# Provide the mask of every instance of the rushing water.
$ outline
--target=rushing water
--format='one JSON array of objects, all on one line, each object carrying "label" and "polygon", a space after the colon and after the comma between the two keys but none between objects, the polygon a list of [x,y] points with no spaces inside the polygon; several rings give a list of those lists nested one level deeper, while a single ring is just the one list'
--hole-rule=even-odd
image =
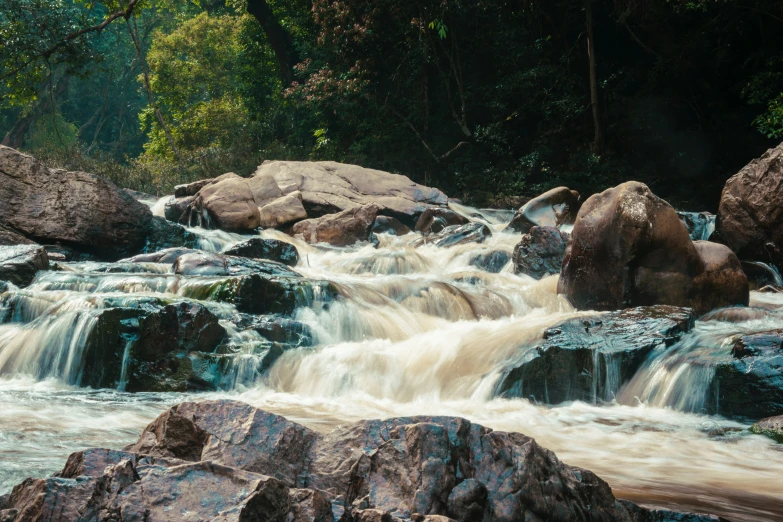
[{"label": "rushing water", "polygon": [[[0,495],[27,476],[43,476],[60,469],[69,452],[91,446],[120,447],[135,440],[141,428],[171,404],[194,398],[230,397],[245,401],[322,431],[355,420],[417,414],[459,415],[496,429],[522,432],[533,437],[567,463],[591,469],[611,484],[617,496],[650,505],[723,514],[734,520],[783,520],[783,485],[778,478],[783,467],[782,447],[763,437],[750,434],[744,424],[701,413],[714,364],[728,356],[724,340],[736,334],[783,327],[783,298],[754,292],[753,301],[771,312],[733,323],[725,320],[698,321],[696,328],[673,347],[655,352],[631,381],[619,389],[611,402],[541,406],[522,399],[491,398],[504,363],[518,357],[540,338],[544,329],[577,313],[556,292],[557,276],[538,281],[513,274],[510,264],[497,274],[485,272],[470,264],[476,254],[499,250],[511,252],[519,236],[499,233],[509,215],[454,206],[457,211],[491,226],[496,234],[485,243],[442,249],[429,245],[413,248],[414,236],[380,236],[380,247],[364,246],[344,249],[309,246],[273,230],[261,234],[295,243],[302,257],[297,270],[309,278],[333,281],[343,298],[327,307],[300,307],[294,317],[311,327],[317,346],[287,351],[268,372],[259,375],[253,347],[260,341],[253,333],[240,332],[228,322],[234,307],[210,300],[215,278],[176,276],[164,265],[145,264],[138,273],[108,273],[98,264],[72,264],[70,272],[43,272],[27,289],[10,291],[0,306],[6,324],[0,325]],[[80,388],[79,357],[97,311],[114,306],[134,307],[161,298],[165,302],[197,299],[222,319],[234,343],[246,348],[222,383],[224,391],[206,394],[122,393],[123,377],[116,391]],[[204,250],[217,251],[246,238],[224,232],[195,229]]]}]

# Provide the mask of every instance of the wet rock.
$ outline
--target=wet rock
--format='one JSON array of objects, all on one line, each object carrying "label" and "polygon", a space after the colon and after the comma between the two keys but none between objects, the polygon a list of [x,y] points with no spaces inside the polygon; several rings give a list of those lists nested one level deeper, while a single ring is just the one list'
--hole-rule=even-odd
[{"label": "wet rock", "polygon": [[152,263],[173,264],[180,256],[187,254],[196,253],[199,251],[189,248],[177,247],[175,248],[167,248],[151,253],[137,255],[121,261],[121,263]]},{"label": "wet rock", "polygon": [[16,246],[0,246],[0,280],[4,280],[21,287],[29,285],[33,280],[38,271],[49,269],[49,261],[46,250],[42,246],[36,245],[18,245]]},{"label": "wet rock", "polygon": [[339,212],[373,203],[378,206],[380,214],[395,217],[410,227],[414,226],[417,218],[430,206],[444,206],[448,199],[441,191],[414,183],[408,178],[404,176],[342,163],[327,162],[265,161],[256,171],[253,178],[264,178],[273,179],[284,196],[297,191],[301,192],[304,207],[311,218]]},{"label": "wet rock", "polygon": [[173,270],[175,274],[194,276],[235,276],[239,275],[262,274],[274,276],[293,277],[300,277],[300,275],[283,264],[275,261],[254,259],[224,255],[200,251],[196,251],[179,255],[173,263]]},{"label": "wet rock", "polygon": [[149,208],[104,179],[92,174],[47,168],[31,157],[8,147],[0,146],[0,215],[0,222],[26,236],[42,243],[61,241],[95,253],[108,259],[116,259],[137,253],[144,245],[152,216]]},{"label": "wet rock", "polygon": [[384,233],[397,236],[402,236],[411,232],[411,229],[397,219],[389,216],[384,216],[378,215],[373,224],[372,232],[376,234]]},{"label": "wet rock", "polygon": [[194,380],[194,369],[186,354],[191,351],[212,352],[221,344],[227,333],[219,323],[217,317],[202,306],[192,302],[182,302],[155,309],[148,306],[137,308],[108,308],[99,313],[86,341],[82,361],[75,384],[97,388],[122,388],[129,392],[148,391],[184,391],[188,389],[203,389],[199,379]]},{"label": "wet rock", "polygon": [[470,243],[483,243],[487,238],[491,237],[492,233],[490,229],[482,223],[476,222],[472,222],[465,225],[454,225],[446,227],[436,234],[432,234],[419,239],[414,244],[414,246],[419,246],[423,244],[433,244],[438,247],[443,248],[455,246]]},{"label": "wet rock", "polygon": [[163,249],[176,248],[197,248],[199,244],[199,237],[195,234],[189,231],[179,224],[173,223],[161,217],[154,216],[151,221],[149,233],[145,244],[141,251],[143,253],[153,253]]},{"label": "wet rock", "polygon": [[527,233],[532,226],[545,226],[556,227],[573,224],[581,205],[581,197],[578,192],[571,190],[566,187],[558,187],[542,194],[524,204],[516,213],[507,227],[506,231]]},{"label": "wet rock", "polygon": [[290,315],[297,308],[301,306],[319,306],[337,297],[338,291],[334,285],[326,281],[310,280],[299,277],[280,277],[254,273],[255,274],[229,278],[215,283],[209,291],[209,299],[232,303],[239,312],[258,315],[275,314]]},{"label": "wet rock", "polygon": [[185,184],[178,185],[174,187],[174,198],[183,198],[196,195],[203,187],[214,182],[215,178],[208,178]]},{"label": "wet rock", "polygon": [[511,259],[512,255],[508,252],[503,250],[494,250],[492,251],[477,254],[470,258],[469,263],[471,265],[491,273],[499,273]]},{"label": "wet rock", "polygon": [[427,235],[433,233],[438,233],[447,227],[454,225],[463,225],[469,223],[468,219],[454,211],[447,208],[431,207],[425,210],[418,219],[415,226],[415,230],[423,235]]},{"label": "wet rock", "polygon": [[9,290],[9,283],[5,281],[0,280],[0,294],[4,293]]},{"label": "wet rock", "polygon": [[763,332],[739,336],[735,341],[731,350],[732,358],[717,365],[709,402],[709,410],[728,416],[749,419],[759,419],[770,416],[783,415],[783,330],[771,330]]},{"label": "wet rock", "polygon": [[628,182],[589,197],[579,212],[564,259],[557,292],[563,294],[579,309],[614,310],[629,306],[663,304],[692,307],[700,315],[714,308],[735,305],[747,305],[749,298],[747,282],[738,259],[727,247],[714,243],[691,240],[686,228],[670,205],[656,196],[642,183]]},{"label": "wet rock", "polygon": [[568,240],[568,235],[554,227],[545,227],[533,226],[528,233],[523,235],[520,243],[515,246],[513,255],[514,273],[529,275],[535,279],[540,279],[548,275],[559,274]]},{"label": "wet rock", "polygon": [[269,341],[276,342],[296,347],[303,346],[310,346],[313,342],[313,335],[311,329],[305,324],[285,317],[269,316],[257,316],[245,314],[238,314],[232,317],[232,321],[240,328],[244,330],[251,329],[257,332]]},{"label": "wet rock", "polygon": [[496,395],[506,397],[522,397],[549,404],[557,404],[565,401],[578,400],[590,402],[613,399],[620,387],[634,375],[651,352],[660,346],[671,346],[693,327],[695,316],[691,309],[666,306],[642,307],[604,314],[574,317],[547,329],[538,343],[520,352],[519,359],[505,369],[496,389]]},{"label": "wet rock", "polygon": [[689,234],[692,240],[709,240],[715,229],[716,216],[708,212],[686,212],[678,211],[677,215],[685,224]]},{"label": "wet rock", "polygon": [[261,224],[262,228],[280,228],[302,220],[307,218],[308,214],[303,205],[301,192],[296,191],[284,196],[280,197],[274,200],[260,208]]},{"label": "wet rock", "polygon": [[296,223],[291,230],[292,235],[300,236],[308,243],[327,243],[334,246],[347,246],[370,240],[372,229],[379,207],[373,204],[359,207],[354,207],[336,214],[325,215],[319,218],[309,219]]},{"label": "wet rock", "polygon": [[191,225],[196,225],[210,229],[219,229],[231,232],[252,232],[260,226],[260,215],[258,206],[253,197],[251,187],[247,180],[234,173],[226,173],[201,188],[189,205],[184,216],[188,217],[183,220]]},{"label": "wet rock", "polygon": [[704,322],[709,321],[719,321],[733,323],[737,323],[752,320],[757,320],[770,317],[771,313],[767,310],[763,308],[753,307],[728,307],[714,310],[699,318],[699,320]]},{"label": "wet rock", "polygon": [[717,222],[717,229],[724,240],[742,259],[771,262],[783,269],[783,178],[783,143],[775,148],[769,150],[759,158],[752,161],[727,181],[722,193]]},{"label": "wet rock", "polygon": [[758,292],[763,293],[783,293],[783,287],[772,285],[768,285],[759,289]]},{"label": "wet rock", "polygon": [[778,271],[773,266],[763,262],[747,261],[741,262],[742,269],[748,279],[750,290],[757,290],[766,286],[779,286],[783,285],[783,281]]},{"label": "wet rock", "polygon": [[0,246],[29,245],[34,245],[36,243],[15,231],[7,227],[0,225]]},{"label": "wet rock", "polygon": [[279,262],[289,266],[296,266],[299,261],[299,254],[295,246],[289,243],[274,239],[263,239],[259,237],[254,237],[233,246],[223,251],[224,255],[236,256],[254,259],[265,259]]},{"label": "wet rock", "polygon": [[766,436],[774,440],[779,443],[783,443],[783,416],[776,416],[763,419],[755,423],[749,430],[753,433]]},{"label": "wet rock", "polygon": [[190,205],[194,202],[195,196],[180,197],[180,198],[172,196],[166,202],[164,206],[164,217],[169,221],[186,225],[190,225],[189,221],[190,215],[188,210]]}]

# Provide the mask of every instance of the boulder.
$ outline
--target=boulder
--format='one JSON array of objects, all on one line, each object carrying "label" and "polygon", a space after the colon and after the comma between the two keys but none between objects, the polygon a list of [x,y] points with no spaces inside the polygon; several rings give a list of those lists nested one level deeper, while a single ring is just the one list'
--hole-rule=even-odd
[{"label": "boulder", "polygon": [[273,200],[260,208],[261,224],[262,228],[279,228],[306,219],[308,215],[303,205],[301,192],[297,191]]},{"label": "boulder", "polygon": [[713,243],[692,241],[684,224],[670,205],[653,194],[646,185],[636,182],[628,182],[588,198],[579,212],[565,255],[558,284],[558,293],[563,294],[579,309],[614,310],[629,306],[664,304],[694,308],[700,315],[714,308],[735,305],[747,305],[749,297],[747,282],[738,260],[726,247]]},{"label": "boulder", "polygon": [[327,281],[310,280],[299,277],[275,276],[258,273],[253,274],[227,278],[214,283],[205,297],[214,300],[233,304],[239,312],[258,315],[274,314],[289,315],[293,313],[296,308],[303,306],[314,306],[329,302],[337,297],[339,293],[335,285]]},{"label": "boulder", "polygon": [[535,226],[530,228],[529,232],[523,235],[521,241],[515,246],[512,259],[513,261],[515,274],[526,274],[536,279],[540,279],[548,275],[559,274],[568,240],[568,235],[554,227],[544,226]]},{"label": "boulder", "polygon": [[258,207],[254,199],[250,184],[247,180],[234,173],[226,173],[200,189],[188,207],[185,221],[189,224],[211,229],[215,228],[231,232],[250,232],[260,227],[260,215]]},{"label": "boulder", "polygon": [[254,237],[232,246],[223,251],[224,255],[236,256],[254,259],[263,259],[276,261],[289,266],[296,266],[300,259],[299,254],[295,246],[286,242],[274,239],[265,239],[258,237]]},{"label": "boulder", "polygon": [[153,253],[163,249],[178,248],[197,248],[199,245],[199,237],[182,226],[171,222],[162,217],[154,216],[151,222],[149,231],[145,245],[141,250],[142,253]]},{"label": "boulder", "polygon": [[589,316],[578,316],[564,321],[545,330],[542,339],[536,344],[519,351],[518,361],[508,364],[496,386],[495,395],[505,397],[520,397],[547,404],[556,404],[567,401],[579,400],[588,402],[611,401],[622,385],[633,377],[652,351],[659,347],[671,346],[693,327],[696,318],[691,309],[666,306],[652,306]]},{"label": "boulder", "polygon": [[372,232],[376,234],[384,233],[396,236],[402,236],[411,232],[411,229],[394,217],[386,216],[377,216],[373,224]]},{"label": "boulder", "polygon": [[556,227],[573,224],[581,205],[581,197],[579,193],[564,187],[557,187],[546,192],[527,202],[518,210],[507,227],[507,231],[527,233],[532,226],[545,226]]},{"label": "boulder", "polygon": [[752,161],[727,181],[722,193],[717,220],[717,229],[723,239],[741,259],[770,262],[783,269],[783,144],[767,151],[759,158]]},{"label": "boulder", "polygon": [[463,225],[469,222],[467,218],[448,208],[430,207],[425,210],[419,217],[415,226],[415,230],[423,235],[427,235],[433,233],[438,233],[448,226],[457,225]]},{"label": "boulder", "polygon": [[109,259],[116,259],[137,253],[144,245],[152,216],[150,208],[102,178],[92,174],[47,168],[31,157],[8,147],[0,146],[0,216],[0,222],[29,238],[42,242],[64,242],[95,253]]},{"label": "boulder", "polygon": [[195,199],[195,196],[189,196],[180,198],[172,197],[166,201],[164,208],[164,217],[169,221],[180,223],[190,226],[189,220],[190,216],[188,209]]},{"label": "boulder", "polygon": [[774,440],[779,443],[783,443],[783,415],[779,416],[769,417],[756,422],[749,430],[753,433],[766,436]]},{"label": "boulder", "polygon": [[469,265],[476,267],[491,273],[500,273],[512,257],[510,253],[504,250],[493,250],[488,252],[479,253],[473,256],[469,260]]},{"label": "boulder", "polygon": [[353,207],[336,214],[326,215],[322,217],[304,220],[294,224],[291,230],[292,235],[301,237],[308,243],[327,243],[334,246],[349,246],[358,242],[369,241],[372,233],[372,227],[379,209],[374,203],[358,207]]},{"label": "boulder", "polygon": [[16,246],[0,246],[0,280],[5,280],[17,286],[23,287],[29,285],[33,280],[38,271],[49,269],[49,259],[46,250],[41,245],[18,245]]},{"label": "boulder", "polygon": [[178,185],[174,187],[174,198],[183,198],[187,197],[194,196],[205,186],[214,182],[214,178],[208,178],[185,184]]},{"label": "boulder", "polygon": [[342,163],[327,162],[265,161],[256,171],[253,177],[273,179],[284,196],[297,191],[301,192],[303,205],[309,217],[318,217],[374,203],[378,206],[380,214],[395,217],[410,227],[414,225],[418,216],[430,206],[444,206],[447,202],[447,197],[441,191],[414,183],[408,178],[404,176]]}]

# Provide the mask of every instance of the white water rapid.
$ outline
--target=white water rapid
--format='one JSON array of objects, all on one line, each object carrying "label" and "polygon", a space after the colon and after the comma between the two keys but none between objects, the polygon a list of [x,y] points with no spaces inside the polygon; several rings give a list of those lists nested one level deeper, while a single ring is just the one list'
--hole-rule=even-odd
[{"label": "white water rapid", "polygon": [[[477,254],[498,250],[510,253],[520,236],[500,232],[509,216],[455,205],[454,210],[489,225],[494,235],[484,243],[441,248],[430,245],[412,247],[416,234],[399,237],[380,235],[380,247],[328,248],[308,245],[276,231],[263,231],[261,236],[295,243],[302,259],[295,269],[308,278],[333,281],[343,297],[330,305],[298,308],[293,317],[311,328],[316,346],[287,350],[267,372],[259,374],[250,347],[221,384],[223,391],[206,393],[128,393],[118,390],[96,390],[80,387],[80,356],[97,311],[113,306],[136,307],[146,299],[199,300],[222,320],[235,344],[251,347],[258,339],[229,325],[234,307],[210,299],[215,278],[174,276],[167,265],[142,264],[138,273],[111,273],[92,263],[69,264],[71,271],[40,273],[29,288],[9,291],[0,302],[0,483],[0,495],[27,476],[43,476],[59,470],[70,452],[94,446],[119,448],[135,440],[142,428],[169,405],[189,399],[227,397],[241,400],[322,431],[354,420],[418,414],[462,416],[494,429],[522,432],[535,438],[566,463],[590,469],[610,483],[616,496],[652,506],[720,514],[734,520],[759,521],[783,520],[783,446],[747,431],[748,425],[703,413],[714,364],[727,356],[719,347],[732,335],[783,327],[783,299],[777,295],[752,293],[752,302],[771,311],[768,315],[740,322],[702,321],[675,346],[654,352],[634,378],[605,401],[592,404],[577,401],[549,407],[521,399],[492,398],[504,364],[529,350],[546,328],[578,313],[556,294],[557,275],[538,281],[514,274],[510,262],[500,273],[489,273],[470,264]],[[191,229],[200,236],[202,249],[216,252],[247,237],[223,232]]]}]

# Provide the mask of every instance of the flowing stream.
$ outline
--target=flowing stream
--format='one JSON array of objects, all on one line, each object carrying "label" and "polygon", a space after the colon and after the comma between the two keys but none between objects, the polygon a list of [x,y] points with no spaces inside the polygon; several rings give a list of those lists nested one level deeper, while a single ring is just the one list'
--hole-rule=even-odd
[{"label": "flowing stream", "polygon": [[[514,274],[510,262],[497,274],[474,267],[476,255],[496,251],[512,252],[519,235],[499,233],[511,215],[455,206],[456,210],[491,227],[495,233],[487,242],[440,249],[431,245],[411,246],[419,236],[380,236],[380,245],[341,249],[311,246],[272,230],[260,234],[296,244],[302,259],[296,269],[308,278],[333,281],[344,297],[328,306],[299,308],[293,317],[312,328],[316,346],[286,351],[268,371],[258,373],[253,348],[260,340],[228,323],[234,307],[209,299],[215,278],[174,276],[167,265],[142,264],[136,273],[109,273],[96,263],[73,264],[71,272],[41,272],[29,288],[9,292],[0,303],[0,456],[0,495],[27,476],[45,476],[60,469],[70,451],[97,446],[118,448],[134,441],[142,428],[168,406],[184,400],[221,397],[242,400],[321,431],[355,420],[419,414],[461,416],[495,429],[521,432],[533,437],[567,463],[592,470],[611,484],[616,496],[647,505],[720,514],[734,520],[783,520],[783,446],[747,431],[748,425],[702,413],[713,366],[727,356],[723,342],[732,335],[783,327],[783,297],[753,292],[752,301],[774,313],[740,322],[698,321],[694,330],[673,347],[654,352],[634,377],[605,401],[544,406],[522,399],[492,398],[504,365],[531,347],[548,327],[578,313],[556,294],[557,275],[538,281]],[[206,393],[124,393],[123,376],[117,390],[94,390],[78,386],[81,351],[98,310],[114,306],[133,307],[147,299],[198,300],[221,318],[235,344],[249,347],[221,384],[222,391]],[[203,250],[218,251],[247,237],[222,232],[191,229],[200,236]]]}]

